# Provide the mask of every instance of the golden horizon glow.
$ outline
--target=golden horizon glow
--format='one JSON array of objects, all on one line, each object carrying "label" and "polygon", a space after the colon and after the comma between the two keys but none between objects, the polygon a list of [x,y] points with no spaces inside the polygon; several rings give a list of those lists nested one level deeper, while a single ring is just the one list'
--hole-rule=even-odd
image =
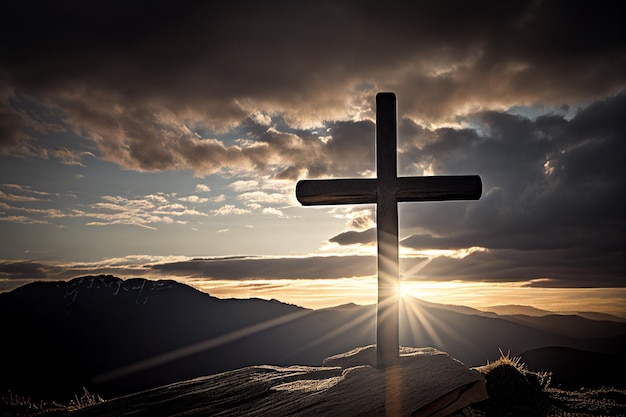
[{"label": "golden horizon glow", "polygon": [[[532,281],[509,282],[421,281],[403,280],[401,277],[400,286],[400,297],[410,296],[426,301],[440,304],[461,305],[478,309],[499,305],[523,305],[557,313],[586,312],[606,313],[626,319],[626,288],[559,288],[531,286]],[[248,298],[273,299],[311,309],[323,309],[350,303],[361,305],[372,305],[377,303],[377,276],[335,278],[329,279],[263,279],[219,280],[165,275],[153,276],[148,275],[143,278],[150,279],[171,279],[193,287],[212,296],[220,298]],[[33,279],[9,280],[0,278],[0,292],[5,292],[37,280]],[[98,273],[107,273],[110,271],[98,271]]]},{"label": "golden horizon glow", "polygon": [[[562,288],[532,287],[530,281],[508,283],[447,281],[401,281],[400,293],[403,297],[410,296],[434,303],[466,306],[479,309],[497,305],[524,305],[557,313],[580,312],[593,312],[604,313],[626,318],[626,288]],[[348,303],[363,305],[375,304],[377,300],[377,277],[371,276],[334,279],[310,279],[223,280],[187,279],[173,278],[219,298],[250,298],[273,299],[311,309],[329,308]]]}]

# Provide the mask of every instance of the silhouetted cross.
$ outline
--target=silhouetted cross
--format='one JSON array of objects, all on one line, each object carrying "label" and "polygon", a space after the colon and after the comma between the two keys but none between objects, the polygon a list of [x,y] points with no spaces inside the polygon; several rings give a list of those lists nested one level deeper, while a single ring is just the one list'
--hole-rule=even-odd
[{"label": "silhouetted cross", "polygon": [[394,93],[386,92],[376,94],[376,154],[377,178],[310,180],[299,181],[296,187],[296,195],[299,202],[305,206],[316,205],[359,204],[373,203],[377,204],[378,286],[377,321],[376,334],[377,368],[386,368],[399,364],[399,265],[398,242],[398,202],[461,200],[478,200],[482,192],[482,182],[478,175],[460,176],[397,177],[397,130],[396,97]]}]

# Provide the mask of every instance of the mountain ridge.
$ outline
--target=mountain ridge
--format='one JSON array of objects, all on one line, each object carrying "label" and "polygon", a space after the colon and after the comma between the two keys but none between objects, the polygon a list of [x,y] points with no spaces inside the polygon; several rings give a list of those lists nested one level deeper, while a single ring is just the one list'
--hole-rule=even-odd
[{"label": "mountain ridge", "polygon": [[554,312],[530,306],[523,305],[517,304],[506,304],[504,305],[499,305],[489,306],[481,308],[482,311],[495,313],[499,315],[516,315],[521,314],[529,316],[543,316],[551,314],[555,314]]}]

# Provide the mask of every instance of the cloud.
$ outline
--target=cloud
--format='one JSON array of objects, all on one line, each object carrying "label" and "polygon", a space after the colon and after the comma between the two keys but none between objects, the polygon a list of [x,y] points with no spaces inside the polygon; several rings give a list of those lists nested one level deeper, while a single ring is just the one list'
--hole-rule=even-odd
[{"label": "cloud", "polygon": [[[250,180],[239,180],[229,184],[229,187],[239,194],[236,198],[244,204],[247,210],[259,211],[264,214],[276,215],[280,217],[287,217],[280,209],[295,205],[294,190],[294,184],[290,181],[260,177],[256,179]],[[282,206],[277,209],[277,205]]]},{"label": "cloud", "polygon": [[199,197],[195,195],[189,195],[191,196],[184,197],[180,197],[177,199],[184,202],[197,203],[205,203],[209,201],[209,198]]},{"label": "cloud", "polygon": [[233,205],[227,204],[215,210],[212,210],[211,213],[217,216],[234,214],[235,215],[250,213],[250,210],[238,208],[237,207]]},{"label": "cloud", "polygon": [[[124,14],[115,13],[115,5],[102,3],[98,6],[44,7],[34,10],[13,6],[12,20],[1,33],[16,40],[7,47],[6,66],[22,84],[49,88],[73,80],[98,81],[112,91],[126,91],[142,98],[164,95],[164,89],[174,86],[182,103],[191,99],[191,105],[205,104],[209,116],[227,121],[258,101],[263,101],[263,109],[291,108],[293,119],[308,114],[321,115],[344,106],[345,91],[356,79],[405,86],[426,87],[426,91],[410,96],[427,109],[448,108],[467,97],[481,98],[480,85],[491,85],[504,99],[527,91],[526,95],[547,96],[565,91],[596,94],[602,85],[607,90],[624,80],[620,73],[621,53],[620,7],[613,2],[584,3],[574,7],[568,2],[521,2],[506,8],[496,2],[486,2],[481,6],[459,5],[452,16],[446,4],[419,4],[392,2],[388,10],[381,10],[376,2],[309,2],[290,5],[274,1],[258,4],[242,1],[228,4],[207,3],[175,8],[159,3],[148,6],[126,6]],[[28,65],[47,58],[50,64],[46,74],[35,71]],[[31,21],[39,21],[39,25],[31,25],[32,32],[26,37],[20,30]],[[595,34],[592,39],[580,32],[580,26]],[[90,21],[90,31],[86,33],[80,25]],[[118,31],[113,35],[107,29],[114,25]],[[305,103],[298,99],[303,96],[312,98]],[[237,31],[232,30],[232,21],[237,21]],[[324,31],[319,30],[318,22],[324,22]],[[59,53],[68,60],[54,59]],[[258,118],[259,110],[249,112]],[[175,56],[177,65],[170,65]]]},{"label": "cloud", "polygon": [[[161,257],[142,255],[133,255],[120,258],[110,258],[95,262],[75,263],[45,263],[29,260],[0,260],[0,292],[12,290],[29,282],[43,280],[67,280],[81,276],[107,274],[123,277],[139,277],[143,276],[150,278],[153,271],[144,265],[161,262],[165,263],[178,261],[184,258],[171,256]],[[153,276],[151,278],[162,278]]]},{"label": "cloud", "polygon": [[[133,170],[191,169],[201,176],[231,170],[258,170],[277,164],[277,177],[295,179],[305,168],[311,176],[353,174],[373,168],[373,148],[350,146],[357,137],[369,144],[373,127],[364,120],[373,118],[373,92],[383,90],[398,91],[402,115],[428,124],[455,121],[457,116],[488,109],[502,110],[514,105],[585,103],[623,90],[626,84],[621,7],[617,2],[569,3],[527,1],[505,7],[493,0],[480,5],[456,5],[453,15],[446,4],[395,2],[382,11],[377,2],[307,2],[287,5],[278,1],[189,4],[172,7],[160,2],[148,5],[125,5],[123,14],[112,4],[30,7],[11,5],[11,19],[0,32],[7,45],[0,71],[4,78],[4,108],[0,122],[7,141],[3,149],[23,148],[24,123],[19,120],[25,112],[14,103],[18,95],[26,107],[38,104],[61,114],[66,127],[95,142],[101,157]],[[220,132],[251,124],[253,146],[230,145],[217,138]],[[320,130],[316,136],[273,126],[277,116],[294,129],[335,128],[332,142],[315,143],[328,134]],[[341,163],[328,163],[322,155],[335,155]]]},{"label": "cloud", "polygon": [[371,228],[375,224],[373,220],[374,215],[373,210],[368,208],[364,209],[360,207],[350,206],[336,206],[330,210],[329,214],[336,218],[345,219],[347,221],[346,225],[348,229],[352,229],[361,230]]},{"label": "cloud", "polygon": [[19,115],[6,105],[0,107],[0,154],[4,155],[8,154],[30,156],[35,154],[27,141],[31,138],[25,133],[28,128]]},{"label": "cloud", "polygon": [[2,191],[0,191],[0,199],[6,201],[19,202],[36,201],[40,201],[40,199],[36,197],[20,195],[18,195],[10,193],[6,193]]},{"label": "cloud", "polygon": [[265,278],[278,279],[327,279],[360,276],[371,276],[376,274],[376,262],[375,257],[361,256],[329,256],[325,257],[264,258],[244,257],[197,259],[186,261],[157,264],[150,266],[160,273],[164,273],[190,277],[220,279],[261,279]]},{"label": "cloud", "polygon": [[[176,197],[172,195],[161,193],[132,198],[117,196],[101,196],[102,202],[90,204],[90,211],[77,212],[73,215],[97,220],[87,222],[87,226],[104,226],[121,224],[137,226],[152,229],[157,229],[152,225],[160,223],[169,224],[174,223],[174,218],[193,216],[207,216],[207,214],[187,207],[179,203],[169,202]],[[199,198],[177,198],[178,201],[197,203],[204,202]],[[184,219],[176,222],[184,224]]]},{"label": "cloud", "polygon": [[[26,214],[32,217],[28,219],[34,223],[39,221],[31,218],[38,215],[47,218],[58,218],[70,216],[60,210],[49,208],[45,209],[29,208],[18,206],[13,206],[6,203],[0,202],[0,209],[5,210],[9,212],[18,212]],[[6,218],[0,218],[0,220],[7,221],[11,221],[10,216]],[[40,221],[43,223],[47,223],[46,221]],[[20,201],[25,201],[23,200],[17,200]]]},{"label": "cloud", "polygon": [[[406,135],[400,159],[409,165],[410,174],[481,174],[484,191],[480,201],[411,203],[400,205],[400,233],[407,237],[400,242],[404,247],[420,251],[436,249],[453,250],[481,247],[490,250],[462,260],[436,259],[423,270],[423,278],[483,280],[508,280],[547,279],[533,285],[580,285],[586,273],[592,285],[623,285],[626,268],[624,261],[624,215],[626,208],[624,165],[626,150],[623,141],[626,124],[622,116],[626,111],[626,93],[592,103],[569,118],[558,114],[550,114],[531,119],[523,116],[491,111],[474,114],[467,121],[470,127],[429,129],[405,123],[402,131]],[[374,229],[363,231],[348,230],[329,239],[341,245],[365,244],[375,240]],[[474,259],[482,259],[484,268],[470,262]]]},{"label": "cloud", "polygon": [[205,192],[207,193],[211,191],[211,188],[208,186],[204,184],[197,184],[196,187],[197,190],[201,192]]},{"label": "cloud", "polygon": [[10,216],[3,215],[0,219],[0,221],[5,222],[11,223],[30,224],[53,224],[49,222],[44,220],[38,220],[31,217],[26,216],[22,215],[8,215]]},{"label": "cloud", "polygon": [[367,244],[376,243],[376,228],[373,228],[362,231],[356,231],[352,230],[341,233],[329,239],[330,243],[336,243],[340,245]]},{"label": "cloud", "polygon": [[423,267],[418,274],[404,277],[408,279],[422,279],[448,281],[453,280],[495,282],[517,282],[532,281],[531,285],[537,287],[568,287],[572,288],[583,287],[597,288],[626,287],[626,281],[623,276],[624,264],[623,255],[618,252],[605,253],[583,249],[571,250],[566,249],[521,251],[506,249],[501,250],[477,251],[463,258],[436,257]]},{"label": "cloud", "polygon": [[13,105],[13,98],[15,92],[5,75],[0,70],[0,155],[36,156],[37,154],[31,143],[32,138],[30,134],[33,121],[22,111]]},{"label": "cloud", "polygon": [[85,166],[81,161],[83,157],[87,156],[94,157],[94,154],[90,152],[85,152],[73,151],[66,148],[61,149],[51,150],[51,155],[58,159],[62,164],[67,165],[75,165],[83,167]]},{"label": "cloud", "polygon": [[284,213],[280,210],[272,207],[267,207],[262,210],[262,212],[263,214],[272,215],[280,217],[285,217]]},{"label": "cloud", "polygon": [[231,188],[237,192],[243,192],[250,191],[258,189],[258,188],[260,184],[258,180],[239,180],[229,184],[230,189]]},{"label": "cloud", "polygon": [[[431,170],[436,174],[479,174],[482,178],[484,191],[480,201],[409,203],[400,205],[401,225],[407,229],[417,231],[403,241],[404,245],[415,248],[464,248],[472,246],[526,250],[592,246],[622,248],[620,229],[626,209],[626,198],[621,191],[626,185],[623,168],[626,149],[621,138],[626,126],[620,114],[626,111],[626,95],[619,95],[596,103],[578,112],[570,121],[559,115],[546,115],[535,120],[498,112],[484,112],[471,116],[479,119],[481,129],[489,133],[481,134],[473,128],[416,129],[408,134],[400,158],[410,166],[411,175]],[[367,233],[352,231],[333,238],[339,243],[342,239],[368,241]]]},{"label": "cloud", "polygon": [[14,202],[26,202],[47,201],[51,195],[50,193],[37,190],[32,187],[16,184],[9,184],[5,183],[0,185],[0,187],[10,192],[0,191],[0,199],[2,200]]},{"label": "cloud", "polygon": [[[171,277],[212,279],[216,280],[281,279],[328,279],[371,276],[376,274],[376,258],[371,256],[290,257],[276,258],[237,256],[218,258],[193,259],[177,257],[158,257],[141,255],[121,258],[113,258],[95,262],[46,264],[33,261],[0,261],[0,277],[11,281],[0,283],[0,291],[9,290],[34,280],[66,280],[81,276],[89,275],[110,274],[124,278],[141,277],[160,279],[166,274]],[[218,233],[227,233],[226,229]]]},{"label": "cloud", "polygon": [[[242,280],[247,279],[327,279],[376,276],[376,256],[321,256],[299,257],[261,257],[239,256],[191,259],[182,257],[164,257],[140,255],[106,259],[95,262],[46,264],[34,261],[0,261],[0,276],[4,278],[17,279],[69,279],[79,276],[98,274],[112,274],[123,277],[143,276],[161,278],[165,272],[170,276],[197,278]],[[410,267],[423,261],[423,258],[403,259],[403,267]],[[223,229],[216,233],[227,233],[229,229]]]},{"label": "cloud", "polygon": [[540,249],[583,247],[604,247],[616,249],[623,246],[623,234],[620,230],[626,208],[626,198],[621,191],[626,185],[622,167],[626,151],[619,132],[626,132],[626,124],[618,114],[626,110],[626,95],[620,95],[597,103],[580,112],[569,121],[560,116],[550,115],[533,120],[495,112],[486,112],[479,115],[490,133],[482,137],[472,130],[440,129],[429,133],[432,137],[428,143],[407,151],[404,155],[424,166],[434,166],[437,173],[479,173],[483,180],[484,195],[479,202],[414,203],[403,206],[403,225],[422,231],[404,242],[415,247],[431,244],[458,247],[479,246],[491,248]]},{"label": "cloud", "polygon": [[23,279],[27,278],[32,279],[45,278],[51,268],[40,263],[28,261],[2,261],[0,264],[0,277],[3,279]]},{"label": "cloud", "polygon": [[[70,217],[75,213],[49,207],[47,208],[40,208],[45,204],[63,197],[58,194],[45,192],[37,190],[32,187],[13,184],[0,184],[0,208],[2,215],[0,221],[8,223],[31,224],[51,225],[58,227],[64,227],[50,220],[53,219],[59,219],[65,217]],[[2,189],[6,190],[9,192],[2,191]]]},{"label": "cloud", "polygon": [[252,203],[275,204],[284,203],[288,202],[287,198],[284,194],[278,193],[269,193],[261,191],[254,191],[250,192],[243,193],[238,196],[238,199],[248,203]]}]

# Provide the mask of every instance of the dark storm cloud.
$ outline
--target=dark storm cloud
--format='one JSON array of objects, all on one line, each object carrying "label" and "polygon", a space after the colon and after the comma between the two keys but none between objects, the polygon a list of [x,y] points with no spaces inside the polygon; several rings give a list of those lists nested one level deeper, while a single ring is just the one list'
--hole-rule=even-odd
[{"label": "dark storm cloud", "polygon": [[372,121],[358,121],[356,122],[334,122],[327,125],[329,139],[324,143],[319,144],[316,153],[310,154],[311,148],[303,149],[299,160],[295,160],[307,169],[308,176],[312,178],[323,176],[355,176],[368,171],[375,172],[375,127]]},{"label": "dark storm cloud", "polygon": [[[26,126],[20,118],[16,114],[4,111],[6,112],[0,112],[0,154],[11,151],[17,153],[23,153],[23,148],[26,147],[24,131]],[[20,152],[20,148],[22,148],[21,152]]]},{"label": "dark storm cloud", "polygon": [[[464,271],[459,279],[495,280],[552,278],[551,285],[573,285],[587,276],[591,285],[625,285],[626,179],[626,143],[623,136],[626,131],[626,94],[593,103],[570,119],[554,114],[533,119],[497,112],[484,112],[473,116],[474,123],[480,126],[481,133],[473,129],[404,129],[413,135],[406,141],[400,160],[418,167],[431,167],[439,174],[481,174],[484,192],[481,200],[476,202],[445,202],[409,203],[401,205],[401,235],[412,234],[402,241],[403,246],[415,249],[457,249],[480,247],[490,249],[489,253],[476,253],[463,260],[439,258],[424,269],[424,274],[452,279],[456,276],[453,270]],[[376,239],[373,233],[349,231],[333,237],[329,241],[341,244],[368,243]],[[503,266],[483,272],[482,261],[486,270],[497,264]]]},{"label": "dark storm cloud", "polygon": [[137,268],[136,265],[129,262],[127,265],[114,263],[108,264],[105,262],[94,264],[53,264],[27,260],[21,261],[8,261],[0,261],[0,281],[5,280],[5,282],[0,284],[0,291],[13,289],[19,285],[14,283],[24,283],[36,280],[66,280],[81,276],[90,275],[111,274],[121,276],[140,276],[150,273],[149,269],[145,268]]},{"label": "dark storm cloud", "polygon": [[421,279],[446,281],[455,280],[495,282],[518,282],[534,280],[528,285],[538,287],[599,287],[625,287],[623,254],[619,252],[590,251],[586,249],[566,249],[517,251],[519,250],[497,250],[486,252],[476,252],[462,259],[456,259],[444,257],[437,257],[420,270],[418,274],[406,275],[405,279]]},{"label": "dark storm cloud", "polygon": [[[266,258],[244,257],[197,259],[186,261],[150,265],[150,268],[162,274],[164,273],[194,278],[225,279],[327,279],[371,276],[376,275],[376,256],[319,256],[317,257],[285,258]],[[421,257],[401,259],[401,272],[415,270],[426,260]]]},{"label": "dark storm cloud", "polygon": [[[626,130],[626,121],[620,115],[626,113],[626,95],[620,95],[596,103],[579,113],[571,121],[556,115],[541,117],[535,120],[494,112],[483,113],[479,116],[488,133],[482,137],[472,130],[443,129],[431,133],[434,137],[430,143],[406,152],[423,165],[433,165],[438,173],[457,174],[480,174],[483,181],[483,196],[479,202],[463,203],[428,203],[404,206],[403,221],[406,226],[421,228],[440,239],[458,236],[462,244],[456,247],[467,247],[469,242],[466,233],[472,232],[474,246],[527,249],[592,246],[598,247],[623,248],[624,216],[626,212],[625,177],[626,146],[623,134]],[[419,246],[418,237],[406,241]],[[470,224],[471,230],[463,229]]]},{"label": "dark storm cloud", "polygon": [[40,263],[27,261],[4,261],[0,263],[0,277],[4,279],[19,279],[30,278],[35,279],[47,277],[50,269],[51,268]]},{"label": "dark storm cloud", "polygon": [[368,244],[376,242],[376,230],[377,229],[373,228],[362,231],[358,231],[350,230],[339,234],[329,239],[330,242],[335,243],[342,245],[363,244]]},{"label": "dark storm cloud", "polygon": [[[202,258],[172,262],[158,262],[141,264],[131,259],[122,260],[118,259],[104,260],[96,263],[74,264],[48,264],[31,261],[4,261],[0,263],[0,292],[12,290],[29,282],[37,280],[65,280],[88,275],[112,275],[124,278],[137,277],[144,277],[148,279],[161,279],[165,276],[187,278],[196,278],[216,280],[309,279],[327,279],[376,276],[376,256],[324,256],[277,258],[241,256],[215,258]],[[415,257],[401,260],[401,271],[416,270],[426,259]]]},{"label": "dark storm cloud", "polygon": [[[102,156],[130,169],[154,170],[188,168],[203,174],[217,172],[224,167],[252,165],[266,156],[263,152],[242,152],[196,137],[189,129],[200,127],[216,132],[231,128],[256,112],[282,115],[291,126],[312,124],[370,114],[375,90],[395,90],[405,115],[422,120],[452,119],[458,114],[474,110],[540,102],[555,104],[590,101],[625,88],[626,58],[623,52],[623,5],[619,2],[542,2],[530,1],[503,2],[487,1],[466,3],[430,2],[319,1],[311,2],[113,2],[65,3],[15,2],[5,7],[6,18],[0,30],[2,49],[0,79],[4,97],[22,95],[35,103],[59,110],[68,127],[96,141]],[[0,131],[11,132],[1,141],[15,147],[15,118],[2,117]],[[9,98],[2,100],[3,115],[16,111]],[[270,157],[283,154],[279,144],[271,144]],[[277,161],[286,168],[295,161],[288,156]]]},{"label": "dark storm cloud", "polygon": [[337,278],[359,276],[368,276],[376,274],[376,258],[371,256],[330,256],[326,257],[286,258],[249,258],[245,257],[229,258],[201,259],[153,265],[152,268],[160,272],[182,276],[218,279],[308,279]]}]

